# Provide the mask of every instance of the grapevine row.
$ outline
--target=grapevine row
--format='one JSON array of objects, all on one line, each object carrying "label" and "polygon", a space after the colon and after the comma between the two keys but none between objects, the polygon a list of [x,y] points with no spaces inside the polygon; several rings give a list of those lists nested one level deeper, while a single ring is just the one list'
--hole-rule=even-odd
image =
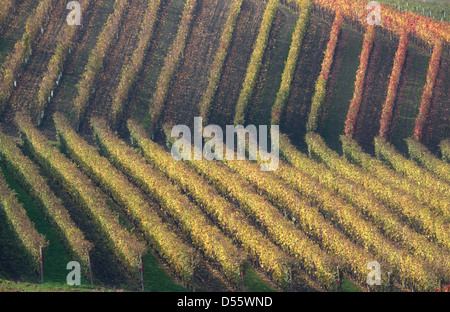
[{"label": "grapevine row", "polygon": [[32,54],[32,50],[33,44],[37,37],[38,32],[42,25],[45,16],[49,14],[53,4],[54,0],[41,0],[34,13],[27,20],[24,33],[21,40],[16,43],[14,47],[14,51],[9,54],[5,62],[1,71],[0,86],[0,113],[2,113],[13,90],[14,86],[14,82],[24,61]]},{"label": "grapevine row", "polygon": [[[246,220],[245,215],[232,204],[227,201],[210,185],[206,181],[202,179],[190,168],[185,163],[177,161],[159,145],[146,137],[144,129],[135,122],[129,121],[129,126],[130,133],[133,139],[138,145],[145,159],[165,174],[185,192],[189,194],[199,206],[203,208],[221,227],[228,234],[237,240],[241,244],[252,259],[259,263],[262,268],[269,273],[278,284],[285,287],[289,278],[289,264],[288,260],[279,249]],[[97,127],[96,134],[105,140],[105,129]],[[106,141],[111,142],[112,138]]]},{"label": "grapevine row", "polygon": [[271,123],[277,126],[280,122],[281,117],[286,105],[289,95],[293,78],[296,68],[303,40],[310,17],[311,11],[311,1],[306,0],[302,1],[301,8],[295,30],[292,36],[292,40],[288,56],[282,76],[281,85],[276,97],[275,102],[272,108]]},{"label": "grapevine row", "polygon": [[25,148],[30,151],[37,160],[64,188],[67,192],[71,194],[72,198],[92,216],[103,233],[111,248],[115,253],[120,261],[131,271],[140,267],[140,263],[139,259],[146,251],[146,247],[133,236],[123,228],[118,219],[109,208],[107,202],[107,198],[78,168],[74,163],[67,158],[55,147],[50,144],[43,134],[40,133],[33,125],[28,115],[20,114],[15,117]]},{"label": "grapevine row", "polygon": [[116,0],[114,4],[114,11],[108,18],[106,23],[103,27],[101,32],[97,40],[96,46],[91,50],[90,55],[83,74],[77,85],[77,95],[74,101],[75,124],[78,126],[85,114],[92,94],[95,81],[99,73],[103,66],[106,55],[113,42],[114,35],[119,31],[120,24],[123,16],[128,7],[130,0]]},{"label": "grapevine row", "polygon": [[[341,260],[344,267],[348,272],[352,272],[358,281],[362,283],[367,275],[366,270],[367,263],[371,261],[371,257],[369,253],[355,244],[339,231],[329,222],[323,216],[316,207],[312,207],[308,201],[302,197],[286,184],[276,177],[274,178],[261,171],[259,166],[248,162],[236,161],[225,161],[225,165],[252,184],[256,186],[259,192],[266,197],[274,205],[278,207],[291,216],[295,222],[299,222],[302,231],[316,241],[324,249],[336,256]],[[316,187],[311,185],[309,183],[308,187]]]},{"label": "grapevine row", "polygon": [[260,28],[248,66],[246,74],[236,107],[234,122],[235,125],[244,124],[246,119],[247,108],[255,86],[257,77],[262,63],[262,59],[266,50],[266,48],[273,20],[277,11],[279,0],[269,0],[264,13]]},{"label": "grapevine row", "polygon": [[437,75],[438,74],[441,56],[442,55],[443,43],[440,41],[435,44],[428,68],[426,84],[425,84],[420,105],[419,112],[415,122],[414,135],[415,139],[420,142],[423,137],[428,116],[431,105],[432,97]]},{"label": "grapevine row", "polygon": [[[343,260],[346,267],[353,272],[361,283],[365,283],[367,263],[371,261],[371,252],[381,260],[386,262],[398,271],[399,276],[410,284],[421,289],[426,289],[436,284],[438,278],[426,268],[426,264],[422,260],[407,254],[405,250],[395,246],[373,225],[364,219],[356,208],[341,199],[331,190],[321,185],[308,175],[296,173],[291,166],[281,163],[273,176],[261,171],[258,164],[247,161],[225,161],[226,165],[258,188],[273,204],[288,211],[298,221],[305,232],[312,236],[328,250]],[[337,224],[344,233],[336,229],[326,218]],[[282,178],[290,184],[285,183]]]},{"label": "grapevine row", "polygon": [[261,225],[270,238],[284,250],[298,260],[304,270],[317,279],[320,284],[326,288],[333,288],[334,284],[334,274],[331,266],[333,262],[332,258],[328,255],[304,233],[301,231],[291,222],[274,206],[260,194],[254,190],[254,187],[243,178],[233,172],[222,164],[211,161],[194,161],[188,161],[188,165],[213,185],[227,198],[238,205],[244,212]]},{"label": "grapevine row", "polygon": [[327,45],[327,47],[322,65],[321,72],[319,76],[316,81],[315,90],[312,100],[311,109],[306,127],[308,131],[316,132],[321,114],[323,109],[324,104],[326,95],[326,87],[331,69],[340,32],[343,21],[343,16],[339,11],[335,17],[330,34],[330,39]]},{"label": "grapevine row", "polygon": [[[447,43],[450,43],[450,27],[449,23],[441,22],[431,18],[427,18],[418,14],[411,12],[401,12],[389,6],[381,5],[381,27],[389,31],[399,34],[407,26],[410,33],[420,39],[425,43],[432,46],[436,40],[441,40]],[[342,12],[346,18],[356,20],[362,25],[366,25],[368,12],[367,7],[367,1],[361,0],[313,0],[313,2],[328,11],[335,12],[338,10]]]},{"label": "grapevine row", "polygon": [[[352,164],[327,147],[322,138],[318,135],[309,132],[306,137],[309,152],[312,157],[320,159],[323,162],[333,171],[337,172],[344,177],[364,187],[371,192],[382,202],[400,215],[409,224],[414,228],[441,245],[448,250],[450,250],[450,239],[448,225],[444,223],[442,219],[437,217],[422,205],[416,202],[411,196],[388,184],[382,183],[375,177],[357,166]],[[348,154],[349,147],[347,147],[349,139],[344,136],[341,136],[345,150],[344,154]]]},{"label": "grapevine row", "polygon": [[[36,99],[33,104],[33,110],[30,112],[34,121],[37,120],[39,125],[40,124],[44,116],[46,105],[50,100],[51,93],[56,86],[59,85],[60,76],[69,51],[72,47],[77,33],[78,27],[66,25],[60,41],[59,41],[54,53],[49,62],[47,68],[39,85],[39,88]],[[90,5],[92,0],[84,0],[81,4],[81,13],[82,17]]]},{"label": "grapevine row", "polygon": [[408,33],[406,29],[404,29],[401,34],[398,48],[394,59],[394,63],[389,83],[387,97],[383,107],[382,113],[380,121],[380,125],[379,136],[386,139],[392,120],[392,116],[394,108],[395,100],[397,93],[402,70],[404,65],[406,54],[408,47]]},{"label": "grapevine row", "polygon": [[131,88],[135,81],[138,73],[141,69],[143,65],[145,55],[150,43],[151,38],[152,38],[159,11],[161,0],[154,1],[148,1],[148,7],[143,18],[139,34],[139,41],[137,46],[133,53],[130,62],[123,66],[120,81],[114,96],[111,109],[111,120],[114,124],[118,123],[122,115],[125,103]]},{"label": "grapevine row", "polygon": [[448,276],[450,269],[450,259],[449,255],[418,233],[398,219],[396,215],[384,205],[380,203],[370,191],[363,187],[341,176],[334,173],[324,165],[313,160],[306,155],[297,150],[290,142],[286,135],[280,136],[280,149],[283,156],[291,166],[286,177],[293,182],[305,180],[304,176],[308,176],[313,179],[317,180],[321,185],[330,189],[356,208],[369,220],[379,228],[388,237],[393,241],[398,243],[412,254],[420,257],[424,260],[436,267],[440,267],[440,275]]},{"label": "grapevine row", "polygon": [[[363,152],[359,146],[354,140],[341,136],[343,147],[343,152],[346,158],[359,166],[352,165],[343,158],[341,164],[346,164],[353,169],[352,179],[356,182],[366,184],[371,187],[374,193],[387,205],[392,209],[397,211],[416,229],[424,233],[429,238],[436,242],[448,250],[450,250],[450,233],[448,223],[445,222],[442,217],[435,214],[426,206],[418,201],[411,193],[415,191],[423,189],[402,178],[387,168],[378,160]],[[432,198],[427,199],[432,201]]]},{"label": "grapevine row", "polygon": [[203,251],[208,258],[218,263],[222,268],[226,276],[234,283],[238,283],[241,270],[245,260],[240,250],[235,247],[230,239],[223,234],[216,226],[214,226],[198,207],[192,203],[188,197],[180,192],[180,190],[175,186],[160,172],[145,162],[145,160],[125,143],[117,138],[109,135],[110,140],[99,140],[102,149],[110,161],[120,168],[164,209],[177,220],[184,232],[189,235],[196,246]]},{"label": "grapevine row", "polygon": [[85,239],[84,235],[72,220],[68,212],[60,199],[56,197],[40,173],[38,167],[28,158],[23,153],[13,140],[0,132],[0,158],[17,180],[27,191],[39,205],[58,228],[67,245],[86,268],[88,264],[88,252],[92,249],[93,245]]},{"label": "grapevine row", "polygon": [[[379,180],[380,182],[390,186],[410,196],[412,201],[414,201],[422,205],[427,212],[434,211],[448,212],[449,206],[448,195],[446,196],[445,188],[443,188],[443,195],[435,194],[437,190],[434,190],[426,185],[425,185],[404,177],[388,167],[379,160],[363,152],[356,143],[352,145],[354,146],[344,153],[350,160],[356,163],[363,168],[366,172],[371,173],[373,177]],[[353,142],[349,138],[346,142]],[[345,147],[350,146],[350,144],[346,144]],[[433,197],[429,195],[433,193]],[[400,163],[398,166],[402,166]]]},{"label": "grapevine row", "polygon": [[31,259],[34,267],[37,269],[40,261],[40,247],[45,248],[48,244],[44,236],[38,233],[34,225],[29,218],[25,210],[16,197],[13,191],[8,186],[1,171],[0,174],[0,206],[3,210],[6,216],[8,222],[14,231],[22,245]]},{"label": "grapevine row", "polygon": [[210,114],[212,104],[217,91],[226,58],[232,38],[237,20],[240,14],[243,0],[234,0],[229,10],[228,17],[223,30],[220,41],[219,46],[211,66],[211,69],[207,87],[204,93],[201,101],[199,105],[201,115],[205,124],[207,125]]},{"label": "grapevine row", "polygon": [[150,104],[150,113],[152,132],[156,129],[158,123],[163,109],[164,109],[165,103],[169,90],[171,80],[180,61],[185,49],[188,35],[190,31],[191,25],[194,18],[195,9],[198,3],[198,0],[187,0],[183,11],[183,15],[178,30],[177,35],[169,53],[164,60],[164,64],[157,82],[156,90]]},{"label": "grapevine row", "polygon": [[425,146],[415,140],[411,138],[407,138],[406,141],[410,157],[412,159],[420,165],[424,167],[437,176],[448,183],[450,183],[450,169],[449,165],[442,160],[433,155]]},{"label": "grapevine row", "polygon": [[382,160],[403,176],[413,181],[417,182],[418,186],[426,192],[428,196],[433,198],[434,205],[431,206],[446,218],[450,220],[450,185],[439,179],[433,174],[421,167],[411,160],[398,153],[392,145],[385,140],[377,137],[375,139],[375,152],[378,158]]},{"label": "grapevine row", "polygon": [[360,64],[356,74],[355,87],[352,100],[351,99],[350,105],[345,123],[345,136],[352,137],[354,132],[358,115],[359,109],[362,99],[367,68],[369,63],[369,59],[375,36],[376,30],[376,26],[368,26],[364,38],[363,43],[363,47],[360,56]]},{"label": "grapevine row", "polygon": [[139,189],[129,182],[126,176],[120,172],[105,158],[101,156],[93,146],[91,146],[74,132],[68,122],[61,114],[57,113],[54,118],[58,139],[63,148],[89,176],[100,185],[117,202],[121,205],[126,208],[126,210],[141,227],[144,231],[147,238],[152,244],[154,248],[173,268],[176,273],[183,278],[185,282],[190,283],[192,276],[192,271],[191,260],[194,254],[192,249],[172,232],[163,222],[152,207],[148,204]]}]

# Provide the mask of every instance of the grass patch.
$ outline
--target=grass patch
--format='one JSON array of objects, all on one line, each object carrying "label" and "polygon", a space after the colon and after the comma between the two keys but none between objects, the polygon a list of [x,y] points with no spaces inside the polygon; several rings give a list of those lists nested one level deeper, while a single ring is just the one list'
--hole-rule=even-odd
[{"label": "grass patch", "polygon": [[245,290],[251,292],[275,292],[276,290],[265,282],[254,270],[252,267],[248,267],[244,276],[244,278]]},{"label": "grass patch", "polygon": [[154,292],[185,292],[189,290],[180,285],[170,276],[168,274],[160,265],[157,259],[152,252],[148,252],[144,260],[144,285],[145,291]]}]

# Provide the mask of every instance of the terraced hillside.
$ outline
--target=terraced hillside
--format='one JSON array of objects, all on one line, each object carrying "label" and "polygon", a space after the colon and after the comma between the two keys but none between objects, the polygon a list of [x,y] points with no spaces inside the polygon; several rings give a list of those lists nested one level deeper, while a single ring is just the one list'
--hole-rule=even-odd
[{"label": "terraced hillside", "polygon": [[[450,106],[448,90],[450,27],[440,3],[427,3],[428,16],[419,4],[407,9],[401,4],[381,5],[381,25],[368,25],[366,1],[332,0],[79,0],[82,25],[67,25],[66,0],[0,0],[2,11],[0,15],[0,289],[15,290],[30,282],[45,290],[101,290],[198,291],[428,291],[450,283],[450,167],[449,162]],[[195,132],[195,117],[203,117],[203,126],[216,125],[225,130],[227,126],[279,126],[279,148],[278,166],[269,172],[260,170],[268,153],[261,148],[254,160],[249,147],[243,160],[176,160],[170,150],[178,141],[171,137],[172,126],[185,125]],[[71,260],[81,263],[82,286],[66,285],[67,265]],[[380,266],[381,285],[368,285],[367,277],[375,260]],[[237,153],[231,148],[222,150],[217,141],[229,139],[215,134],[211,153]]]}]

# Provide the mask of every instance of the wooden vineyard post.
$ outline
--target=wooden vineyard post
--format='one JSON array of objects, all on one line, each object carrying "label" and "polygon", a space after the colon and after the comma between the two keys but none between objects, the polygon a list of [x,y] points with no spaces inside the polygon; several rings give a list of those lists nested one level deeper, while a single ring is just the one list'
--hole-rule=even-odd
[{"label": "wooden vineyard post", "polygon": [[292,268],[291,266],[289,271],[290,277],[290,292],[293,292],[293,277]]},{"label": "wooden vineyard post", "polygon": [[141,285],[141,289],[143,293],[145,289],[144,286],[144,281],[143,264],[142,257],[140,254],[140,273]]},{"label": "wooden vineyard post", "polygon": [[244,272],[242,270],[241,272],[241,276],[242,286],[242,290],[240,291],[244,292],[245,290],[244,276]]},{"label": "wooden vineyard post", "polygon": [[340,273],[339,266],[337,266],[337,281],[338,279],[337,291],[340,292],[341,290],[341,286]]},{"label": "wooden vineyard post", "polygon": [[194,264],[194,258],[192,255],[191,259],[191,263],[192,275],[192,292],[195,292],[195,288],[194,285],[195,287],[194,278],[194,271],[195,273]]},{"label": "wooden vineyard post", "polygon": [[39,262],[40,260],[40,271],[41,283],[45,282],[44,281],[43,263],[43,257],[42,246],[40,246],[39,249],[40,257]]},{"label": "wooden vineyard post", "polygon": [[388,272],[388,291],[391,292],[392,292],[391,281],[391,272]]},{"label": "wooden vineyard post", "polygon": [[90,284],[92,288],[93,286],[93,281],[92,272],[92,268],[90,258],[89,251],[87,254],[88,266],[89,272]]}]

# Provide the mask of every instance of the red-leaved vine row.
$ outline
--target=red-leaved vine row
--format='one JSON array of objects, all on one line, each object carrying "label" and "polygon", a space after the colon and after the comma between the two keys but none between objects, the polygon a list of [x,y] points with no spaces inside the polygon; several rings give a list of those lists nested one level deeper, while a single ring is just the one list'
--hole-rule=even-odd
[{"label": "red-leaved vine row", "polygon": [[330,35],[330,39],[327,45],[320,75],[317,80],[315,87],[315,92],[312,101],[311,110],[307,124],[307,130],[315,132],[317,130],[319,119],[323,106],[325,100],[326,92],[326,87],[331,69],[340,31],[343,21],[343,17],[342,13],[338,11],[335,17]]},{"label": "red-leaved vine row", "polygon": [[430,61],[427,74],[427,80],[425,84],[419,111],[415,124],[414,132],[414,136],[417,141],[421,142],[424,134],[424,128],[425,128],[431,104],[434,86],[439,68],[440,61],[443,47],[443,44],[440,40],[435,46]]},{"label": "red-leaved vine row", "polygon": [[392,116],[399,83],[403,66],[405,61],[406,52],[408,48],[408,33],[406,29],[404,29],[400,37],[399,45],[394,59],[394,63],[392,73],[391,73],[387,96],[383,109],[380,122],[380,126],[379,137],[385,138],[388,133],[392,119]]},{"label": "red-leaved vine row", "polygon": [[376,31],[376,26],[368,26],[364,37],[363,46],[360,56],[360,64],[356,75],[355,88],[352,100],[351,101],[345,124],[345,136],[352,137],[355,127],[360,105],[362,100],[362,96],[364,88],[366,73],[369,61],[370,53],[372,49],[373,44]]}]

